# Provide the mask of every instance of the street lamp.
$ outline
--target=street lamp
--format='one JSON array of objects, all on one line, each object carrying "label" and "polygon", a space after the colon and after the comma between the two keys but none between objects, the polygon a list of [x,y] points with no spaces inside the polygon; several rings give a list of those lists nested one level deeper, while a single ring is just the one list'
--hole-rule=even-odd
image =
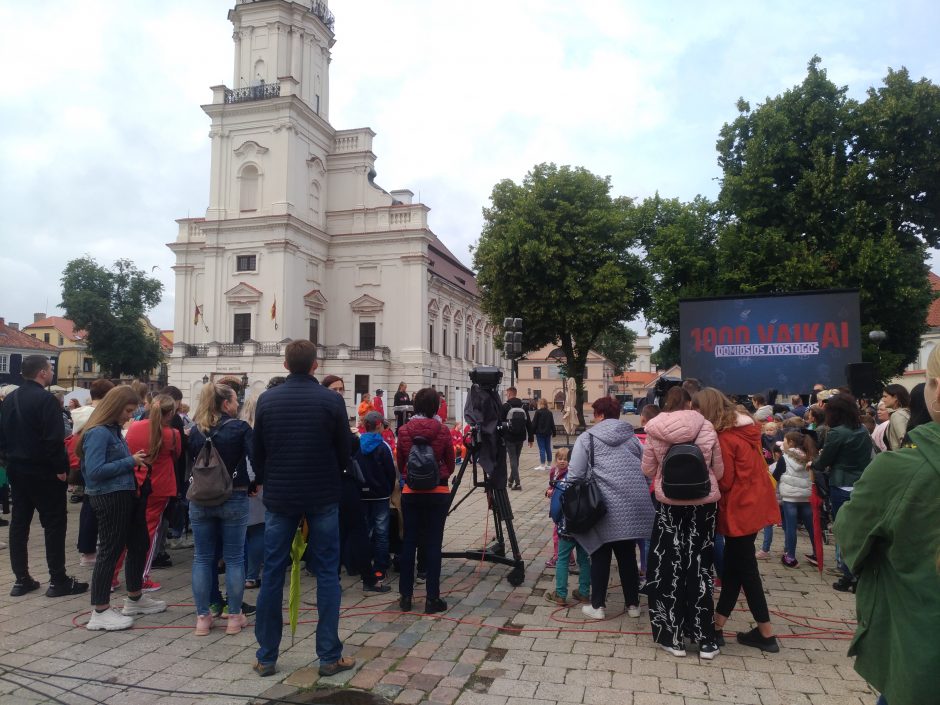
[{"label": "street lamp", "polygon": [[204,374],[203,378],[202,379],[203,384],[208,384],[209,382],[209,378],[207,374]]},{"label": "street lamp", "polygon": [[881,344],[887,337],[884,331],[877,329],[869,332],[868,336],[870,341],[875,344],[876,348],[878,372],[876,373],[880,379],[880,348]]},{"label": "street lamp", "polygon": [[516,366],[516,362],[522,355],[523,321],[521,318],[516,318],[506,317],[503,324],[504,330],[504,356],[510,360],[511,372],[511,377],[510,386],[514,386],[514,379]]},{"label": "street lamp", "polygon": [[243,404],[246,397],[246,393],[249,380],[247,373],[243,373],[241,377],[241,391],[239,401],[240,405],[242,402]]}]

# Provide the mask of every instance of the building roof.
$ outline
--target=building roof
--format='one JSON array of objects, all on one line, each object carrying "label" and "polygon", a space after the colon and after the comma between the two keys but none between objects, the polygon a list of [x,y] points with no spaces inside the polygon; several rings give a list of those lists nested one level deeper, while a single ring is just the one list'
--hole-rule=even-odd
[{"label": "building roof", "polygon": [[430,260],[429,268],[431,273],[471,294],[476,297],[480,296],[474,273],[457,259],[435,234],[433,241],[428,246],[428,253]]},{"label": "building roof", "polygon": [[614,377],[613,382],[618,384],[639,385],[644,386],[648,384],[659,377],[661,373],[655,372],[645,372],[627,371]]},{"label": "building roof", "polygon": [[76,330],[72,321],[66,318],[57,316],[50,316],[23,327],[23,331],[27,330],[45,328],[54,328],[68,340],[77,341],[82,341],[87,335],[85,331],[81,330]]},{"label": "building roof", "polygon": [[23,332],[10,327],[5,322],[5,318],[0,318],[0,348],[9,349],[18,349],[31,352],[58,352],[58,348],[50,344],[46,343]]},{"label": "building roof", "polygon": [[[936,298],[931,304],[928,310],[927,321],[927,326],[933,328],[940,327],[940,298]],[[928,276],[931,286],[933,292],[940,292],[940,276],[932,272],[928,272]]]}]

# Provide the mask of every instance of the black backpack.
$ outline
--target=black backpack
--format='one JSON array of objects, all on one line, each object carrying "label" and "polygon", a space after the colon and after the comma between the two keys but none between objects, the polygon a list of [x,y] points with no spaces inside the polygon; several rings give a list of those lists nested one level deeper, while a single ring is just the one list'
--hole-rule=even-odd
[{"label": "black backpack", "polygon": [[440,473],[438,463],[431,445],[425,437],[415,436],[407,460],[406,484],[413,490],[434,490],[440,483]]},{"label": "black backpack", "polygon": [[507,419],[510,434],[514,437],[525,437],[527,434],[527,424],[526,426],[527,416],[526,411],[521,407],[512,407],[508,410]]},{"label": "black backpack", "polygon": [[666,498],[685,501],[703,499],[711,493],[711,481],[707,465],[701,449],[693,443],[679,443],[671,446],[664,457],[662,473],[662,492]]}]

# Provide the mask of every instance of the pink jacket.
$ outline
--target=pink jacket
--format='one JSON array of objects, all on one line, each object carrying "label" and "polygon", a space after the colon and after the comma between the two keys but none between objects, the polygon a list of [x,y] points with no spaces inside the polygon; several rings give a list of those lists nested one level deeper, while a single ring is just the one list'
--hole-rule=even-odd
[{"label": "pink jacket", "polygon": [[[712,424],[696,411],[688,410],[660,413],[646,424],[647,439],[642,460],[642,470],[647,477],[653,478],[656,499],[662,503],[672,505],[699,505],[718,502],[721,496],[718,483],[724,473],[724,466],[717,434]],[[662,491],[662,462],[671,445],[693,442],[701,449],[709,469],[712,491],[707,497],[697,500],[675,500],[665,497]]]}]

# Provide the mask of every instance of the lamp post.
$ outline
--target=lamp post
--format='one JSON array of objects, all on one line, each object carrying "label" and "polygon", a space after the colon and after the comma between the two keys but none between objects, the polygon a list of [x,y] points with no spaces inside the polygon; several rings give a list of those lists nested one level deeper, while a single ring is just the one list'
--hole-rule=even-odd
[{"label": "lamp post", "polygon": [[241,391],[239,400],[239,404],[243,404],[246,397],[246,393],[249,380],[247,373],[243,373],[241,377]]},{"label": "lamp post", "polygon": [[503,324],[504,330],[504,356],[510,361],[511,375],[510,386],[514,387],[514,382],[516,366],[516,362],[522,355],[523,319],[506,317]]},{"label": "lamp post", "polygon": [[870,341],[875,344],[876,348],[879,383],[880,383],[880,348],[881,344],[887,337],[885,332],[879,329],[877,329],[869,332],[868,336]]},{"label": "lamp post", "polygon": [[203,384],[208,384],[209,382],[209,378],[207,374],[204,374],[203,378],[202,379]]}]

